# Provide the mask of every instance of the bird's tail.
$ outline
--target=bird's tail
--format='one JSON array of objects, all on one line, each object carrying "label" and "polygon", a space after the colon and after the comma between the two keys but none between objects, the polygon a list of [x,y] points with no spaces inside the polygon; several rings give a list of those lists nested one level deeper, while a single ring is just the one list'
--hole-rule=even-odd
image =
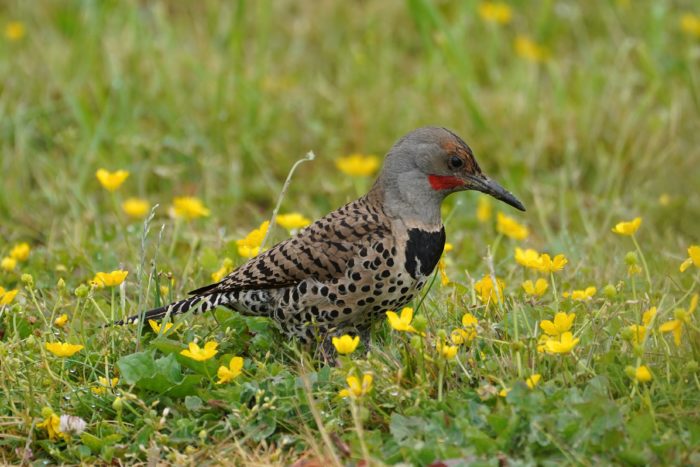
[{"label": "bird's tail", "polygon": [[132,324],[138,322],[141,318],[145,323],[149,320],[160,320],[167,316],[174,316],[185,313],[191,310],[196,314],[206,312],[220,305],[226,304],[228,301],[226,294],[219,293],[203,296],[196,296],[172,303],[168,305],[153,309],[140,314],[134,315],[122,320],[115,322],[114,325]]}]

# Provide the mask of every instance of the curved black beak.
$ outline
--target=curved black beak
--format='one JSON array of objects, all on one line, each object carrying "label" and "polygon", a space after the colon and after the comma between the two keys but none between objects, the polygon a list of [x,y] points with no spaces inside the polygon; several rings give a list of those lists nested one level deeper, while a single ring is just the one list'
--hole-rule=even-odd
[{"label": "curved black beak", "polygon": [[485,176],[482,177],[469,177],[470,184],[472,189],[476,190],[489,195],[512,206],[521,211],[526,211],[525,207],[517,198],[498,183],[491,179]]}]

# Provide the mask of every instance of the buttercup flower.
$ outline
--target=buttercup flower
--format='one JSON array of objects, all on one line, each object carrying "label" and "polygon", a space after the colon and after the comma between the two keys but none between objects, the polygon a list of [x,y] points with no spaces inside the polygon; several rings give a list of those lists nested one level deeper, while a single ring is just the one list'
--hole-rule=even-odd
[{"label": "buttercup flower", "polygon": [[541,296],[545,293],[548,288],[549,284],[545,279],[540,278],[533,284],[532,280],[527,280],[523,282],[522,287],[527,295],[538,297]]},{"label": "buttercup flower", "polygon": [[149,212],[151,206],[150,206],[149,202],[143,199],[132,197],[127,199],[123,202],[121,206],[124,213],[128,216],[135,219],[144,219]]},{"label": "buttercup flower", "polygon": [[479,14],[482,19],[487,22],[491,22],[499,24],[509,24],[512,18],[512,11],[509,5],[499,2],[486,1],[480,3],[478,9]]},{"label": "buttercup flower", "polygon": [[366,372],[363,376],[362,383],[356,376],[348,376],[346,380],[348,388],[340,391],[338,395],[339,397],[344,398],[350,397],[354,399],[363,397],[371,391],[373,379],[372,375]]},{"label": "buttercup flower", "polygon": [[503,299],[503,291],[505,287],[505,282],[499,278],[496,278],[497,285],[495,288],[490,275],[486,275],[474,284],[474,287],[481,301],[485,303],[489,302],[492,303],[497,303]]},{"label": "buttercup flower", "polygon": [[54,325],[60,328],[64,327],[67,322],[68,322],[68,318],[67,314],[64,313],[58,317],[54,320]]},{"label": "buttercup flower", "polygon": [[653,377],[649,369],[645,365],[641,365],[635,369],[634,374],[636,380],[642,383],[651,381]]},{"label": "buttercup flower", "polygon": [[682,308],[676,309],[674,313],[675,319],[669,321],[661,325],[659,329],[662,333],[673,332],[675,346],[680,346],[684,326],[689,322],[690,318],[697,307],[699,298],[698,294],[694,294],[691,300],[688,310],[680,309]]},{"label": "buttercup flower", "polygon": [[111,287],[118,286],[122,284],[128,275],[128,271],[116,270],[108,273],[104,272],[98,272],[93,279],[90,284],[98,288]]},{"label": "buttercup flower", "polygon": [[687,34],[696,38],[700,38],[700,16],[690,13],[686,13],[681,16],[680,22],[680,26],[682,31]]},{"label": "buttercup flower", "polygon": [[436,349],[439,354],[448,361],[454,359],[457,353],[458,349],[457,345],[450,345],[437,341],[436,344]]},{"label": "buttercup flower", "polygon": [[[154,320],[150,319],[149,318],[148,323],[151,329],[152,329],[154,333],[159,334],[161,333],[162,324]],[[174,325],[174,324],[170,322],[166,324],[165,323],[165,328],[163,332],[165,333],[169,331]]]},{"label": "buttercup flower", "polygon": [[558,354],[562,354],[569,353],[577,345],[580,340],[579,338],[573,338],[572,332],[565,332],[558,338],[552,338],[548,339],[545,343],[545,350],[550,353]]},{"label": "buttercup flower", "polygon": [[45,345],[46,350],[58,357],[70,357],[83,349],[84,347],[83,345],[79,345],[67,343],[62,343],[58,342],[50,343],[46,342]]},{"label": "buttercup flower", "polygon": [[91,387],[91,391],[95,394],[103,394],[107,392],[107,389],[115,388],[119,381],[119,377],[115,377],[110,379],[100,376],[98,379],[98,385]]},{"label": "buttercup flower", "polygon": [[550,55],[549,51],[544,47],[538,44],[528,37],[521,35],[514,40],[514,45],[517,55],[524,58],[529,61],[537,63],[546,61]]},{"label": "buttercup flower", "polygon": [[0,287],[0,306],[8,305],[12,303],[18,293],[17,289],[7,291],[2,287]]},{"label": "buttercup flower", "polygon": [[216,384],[221,384],[226,383],[231,381],[240,375],[244,364],[244,358],[236,356],[231,358],[230,362],[228,367],[224,366],[220,366],[217,371],[217,375],[219,379]]},{"label": "buttercup flower", "polygon": [[466,335],[465,337],[467,341],[473,340],[477,335],[477,330],[478,320],[475,316],[470,313],[464,313],[461,320]]},{"label": "buttercup flower", "polygon": [[529,230],[523,225],[519,223],[513,218],[506,215],[501,212],[498,212],[497,217],[497,231],[502,234],[510,238],[517,240],[524,240],[529,234]]},{"label": "buttercup flower", "polygon": [[218,270],[211,274],[212,282],[219,282],[226,276],[233,271],[233,261],[229,258],[225,258],[223,262],[222,267]]},{"label": "buttercup flower", "polygon": [[643,312],[642,319],[643,324],[646,326],[650,325],[657,312],[657,308],[656,307],[652,307],[647,310]]},{"label": "buttercup flower", "polygon": [[565,298],[570,298],[576,301],[584,301],[591,300],[594,295],[596,294],[597,290],[594,286],[590,286],[583,290],[574,290],[571,292],[565,292],[561,294]]},{"label": "buttercup flower", "polygon": [[349,335],[345,334],[340,337],[332,337],[332,343],[338,353],[345,355],[353,353],[359,344],[360,340],[359,336],[355,336],[354,338]]},{"label": "buttercup flower", "polygon": [[218,343],[214,341],[210,341],[205,343],[204,347],[200,349],[199,345],[194,342],[189,343],[188,349],[183,350],[179,353],[184,356],[192,359],[198,361],[205,361],[210,359],[215,356],[218,352],[217,347],[218,347]]},{"label": "buttercup flower", "polygon": [[[534,374],[527,378],[525,382],[528,388],[532,390],[538,385],[541,378],[541,374]],[[499,397],[506,397],[511,390],[511,388],[503,388],[499,393]]]},{"label": "buttercup flower", "polygon": [[269,221],[264,221],[259,228],[252,230],[245,238],[236,241],[239,255],[246,258],[251,258],[258,255],[260,252],[260,248],[269,227]]},{"label": "buttercup flower", "polygon": [[31,249],[28,243],[24,242],[14,245],[9,254],[10,258],[14,259],[21,262],[25,261],[28,259]]},{"label": "buttercup flower", "polygon": [[687,249],[689,257],[681,264],[680,268],[680,272],[685,272],[692,264],[696,267],[700,268],[700,245],[692,245]]},{"label": "buttercup flower", "polygon": [[294,212],[296,213],[282,214],[278,215],[276,218],[277,223],[284,228],[290,231],[302,228],[311,224],[311,220],[307,218],[301,214]]},{"label": "buttercup flower", "polygon": [[515,251],[515,259],[517,263],[523,266],[534,269],[538,268],[540,264],[540,254],[536,250],[532,249],[528,249],[524,250],[516,246]]},{"label": "buttercup flower", "polygon": [[5,27],[4,33],[6,38],[10,41],[18,41],[25,36],[25,27],[23,23],[18,21],[10,21]]},{"label": "buttercup flower", "polygon": [[4,257],[0,262],[0,269],[1,269],[7,272],[11,272],[15,269],[17,264],[17,260],[13,258],[9,257]]},{"label": "buttercup flower", "polygon": [[479,196],[477,205],[476,214],[477,220],[481,223],[485,223],[489,221],[492,216],[492,206],[490,201],[488,197],[483,195]]},{"label": "buttercup flower", "polygon": [[357,177],[364,177],[373,175],[378,169],[380,165],[380,159],[374,155],[352,154],[347,156],[341,157],[336,160],[336,166],[339,170],[347,175]]},{"label": "buttercup flower", "polygon": [[210,210],[204,206],[201,200],[195,197],[174,197],[171,213],[174,217],[190,220],[196,219],[202,217],[206,217],[210,215]]},{"label": "buttercup flower", "polygon": [[561,312],[556,313],[553,321],[547,320],[540,321],[540,327],[547,335],[555,337],[563,334],[570,330],[576,315],[573,313],[568,314]]},{"label": "buttercup flower", "polygon": [[394,329],[398,331],[404,331],[413,333],[417,332],[415,328],[410,324],[413,318],[414,309],[409,307],[404,307],[401,311],[400,317],[393,311],[387,311],[386,313],[390,326]]},{"label": "buttercup flower", "polygon": [[549,273],[561,271],[568,262],[567,258],[562,254],[558,254],[552,259],[549,254],[545,254],[547,253],[541,255],[538,261],[537,269],[543,273]]},{"label": "buttercup flower", "polygon": [[116,191],[124,182],[128,177],[130,175],[128,171],[122,170],[118,170],[114,172],[110,172],[105,169],[101,168],[96,172],[96,176],[102,187],[111,192]]},{"label": "buttercup flower", "polygon": [[642,217],[637,217],[631,221],[627,222],[620,222],[616,224],[612,231],[620,235],[629,236],[634,235],[641,225],[642,221]]},{"label": "buttercup flower", "polygon": [[36,425],[37,428],[44,429],[47,431],[48,436],[51,441],[64,437],[64,435],[60,429],[60,417],[53,412],[50,408],[46,407],[42,411],[42,417],[44,417],[44,421],[41,422]]}]

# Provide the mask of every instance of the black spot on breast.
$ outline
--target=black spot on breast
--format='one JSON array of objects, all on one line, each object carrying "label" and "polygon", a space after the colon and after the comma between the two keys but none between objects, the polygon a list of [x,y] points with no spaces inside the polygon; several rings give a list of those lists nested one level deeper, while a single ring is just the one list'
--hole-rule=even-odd
[{"label": "black spot on breast", "polygon": [[431,273],[437,264],[443,251],[445,242],[445,234],[444,227],[439,231],[435,232],[431,232],[418,229],[411,229],[407,232],[409,237],[406,246],[405,259],[406,257],[405,268],[414,279],[419,275],[427,276]]}]

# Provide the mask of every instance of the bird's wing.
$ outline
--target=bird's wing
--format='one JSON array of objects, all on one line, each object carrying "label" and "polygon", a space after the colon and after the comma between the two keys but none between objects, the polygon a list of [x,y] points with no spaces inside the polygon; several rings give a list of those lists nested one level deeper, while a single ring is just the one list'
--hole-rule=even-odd
[{"label": "bird's wing", "polygon": [[327,215],[301,231],[295,236],[276,245],[269,250],[251,259],[228,275],[222,281],[194,290],[189,294],[204,295],[235,290],[279,288],[296,284],[303,280],[311,278],[323,281],[342,276],[345,272],[349,262],[359,254],[363,248],[369,248],[379,240],[390,236],[390,224],[380,207],[374,206],[363,197]]}]

